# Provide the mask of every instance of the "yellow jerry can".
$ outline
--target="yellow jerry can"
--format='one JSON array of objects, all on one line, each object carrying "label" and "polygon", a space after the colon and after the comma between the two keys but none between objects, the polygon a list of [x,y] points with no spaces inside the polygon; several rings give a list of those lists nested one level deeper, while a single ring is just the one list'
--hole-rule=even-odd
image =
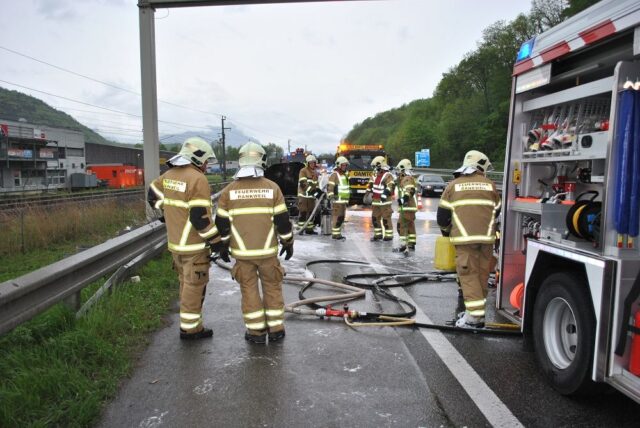
[{"label": "yellow jerry can", "polygon": [[451,243],[449,237],[439,236],[436,241],[434,264],[435,269],[447,271],[456,271],[455,256],[456,254],[454,245]]}]

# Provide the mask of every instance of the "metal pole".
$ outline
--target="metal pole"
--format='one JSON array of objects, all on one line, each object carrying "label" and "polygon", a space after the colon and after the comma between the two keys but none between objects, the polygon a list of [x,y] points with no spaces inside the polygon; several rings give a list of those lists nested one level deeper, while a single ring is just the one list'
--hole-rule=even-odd
[{"label": "metal pole", "polygon": [[221,167],[222,173],[222,181],[226,183],[226,159],[225,138],[225,129],[224,122],[226,118],[225,116],[221,116],[221,133],[222,155],[222,163]]},{"label": "metal pole", "polygon": [[[154,9],[147,5],[139,5],[140,47],[141,71],[141,80],[143,127],[144,177],[146,190],[152,181],[159,176],[159,142],[157,96],[156,75]],[[149,205],[145,204],[147,219],[150,220],[154,218],[154,214]]]}]

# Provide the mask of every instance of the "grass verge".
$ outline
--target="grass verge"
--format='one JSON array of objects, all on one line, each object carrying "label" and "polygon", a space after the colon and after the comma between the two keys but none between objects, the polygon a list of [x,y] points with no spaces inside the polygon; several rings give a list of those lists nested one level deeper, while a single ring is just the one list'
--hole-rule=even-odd
[{"label": "grass verge", "polygon": [[0,427],[37,427],[54,426],[77,427],[91,426],[96,423],[104,403],[116,395],[119,381],[130,372],[135,358],[147,343],[147,335],[161,326],[163,317],[169,310],[178,293],[175,274],[171,269],[170,255],[166,251],[161,258],[151,261],[139,271],[141,283],[126,283],[101,300],[84,318],[76,321],[74,313],[61,304],[0,338]]}]

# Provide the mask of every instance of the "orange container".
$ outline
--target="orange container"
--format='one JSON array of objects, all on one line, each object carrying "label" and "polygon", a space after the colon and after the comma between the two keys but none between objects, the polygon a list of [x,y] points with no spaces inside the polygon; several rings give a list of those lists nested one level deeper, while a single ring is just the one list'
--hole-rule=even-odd
[{"label": "orange container", "polygon": [[524,296],[524,283],[522,282],[515,286],[510,295],[510,302],[513,307],[519,310],[523,309],[522,308],[522,304]]}]

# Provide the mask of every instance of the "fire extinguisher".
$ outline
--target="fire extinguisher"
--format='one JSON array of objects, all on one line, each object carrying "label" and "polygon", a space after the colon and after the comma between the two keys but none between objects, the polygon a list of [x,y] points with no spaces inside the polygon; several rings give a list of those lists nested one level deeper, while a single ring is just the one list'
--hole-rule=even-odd
[{"label": "fire extinguisher", "polygon": [[629,361],[629,371],[635,375],[640,377],[640,310],[637,310],[634,316],[634,321],[630,329],[632,333],[631,346],[630,356]]}]

